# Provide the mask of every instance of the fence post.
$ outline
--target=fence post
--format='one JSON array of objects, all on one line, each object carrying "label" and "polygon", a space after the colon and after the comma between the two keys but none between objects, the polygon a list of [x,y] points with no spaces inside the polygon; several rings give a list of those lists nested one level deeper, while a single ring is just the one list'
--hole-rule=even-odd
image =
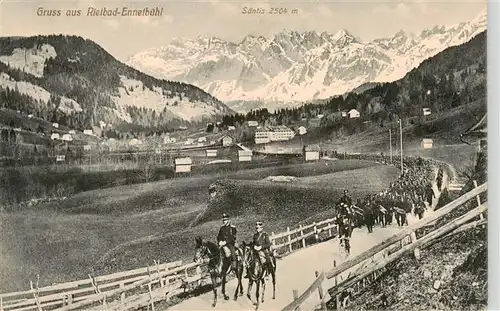
[{"label": "fence post", "polygon": [[[123,291],[120,295],[120,299],[122,303],[123,303],[126,297],[125,291],[124,293]],[[121,282],[119,285],[120,289],[123,289],[125,286],[124,282]]]},{"label": "fence post", "polygon": [[302,225],[300,224],[299,226],[301,238],[302,243],[302,247],[305,248],[306,246],[305,240],[304,238],[304,234],[302,229]]},{"label": "fence post", "polygon": [[[320,286],[318,288],[318,292],[320,300],[322,310],[325,311],[327,310],[326,304],[323,298],[324,298],[324,295],[322,286],[320,283]],[[317,271],[315,271],[315,277],[317,278],[319,276],[319,272]]]},{"label": "fence post", "polygon": [[[481,202],[479,194],[476,197],[478,207],[479,206],[481,205]],[[477,181],[475,180],[473,180],[473,184],[476,189],[478,186]],[[483,213],[481,213],[479,217],[480,217],[480,220],[483,220],[484,218]]]},{"label": "fence post", "polygon": [[287,237],[289,252],[292,252],[292,246],[291,242],[290,229],[291,228],[287,227],[287,235],[288,233]]},{"label": "fence post", "polygon": [[[154,263],[156,267],[157,273],[160,274],[159,263],[159,261],[155,260],[154,259]],[[161,276],[159,280],[160,287],[164,287],[164,283],[163,282],[164,280]]]},{"label": "fence post", "polygon": [[[272,247],[272,251],[275,256],[276,256],[277,252],[276,245],[276,240],[275,238],[271,238]],[[274,235],[274,232],[271,232],[271,237],[275,236]]]},{"label": "fence post", "polygon": [[328,224],[327,224],[329,228],[328,235],[329,233],[329,237],[332,237],[333,235],[332,229],[331,225],[332,227],[332,222],[328,222]]},{"label": "fence post", "polygon": [[[420,260],[420,251],[418,247],[414,249],[414,255],[417,261]],[[417,240],[416,234],[414,230],[410,235],[411,241],[411,243],[415,243]]]},{"label": "fence post", "polygon": [[[293,299],[294,301],[298,299],[299,295],[298,297],[298,290],[294,289],[293,290]],[[300,311],[300,307],[298,307],[294,310],[299,311]]]},{"label": "fence post", "polygon": [[[154,302],[152,296],[152,289],[151,276],[149,267],[148,265],[147,270],[149,279],[148,288],[149,295],[149,299],[151,306],[151,310],[154,311]],[[187,269],[186,270],[187,272]]]},{"label": "fence post", "polygon": [[319,238],[317,227],[317,226],[316,222],[313,223],[314,227],[313,227],[314,229],[315,241],[318,242]]},{"label": "fence post", "polygon": [[[340,294],[338,293],[336,293],[336,304],[337,310],[340,310],[341,309],[340,302]],[[336,274],[335,279],[335,287],[337,287],[338,283],[338,278]],[[334,260],[334,269],[336,266],[336,260]]]}]

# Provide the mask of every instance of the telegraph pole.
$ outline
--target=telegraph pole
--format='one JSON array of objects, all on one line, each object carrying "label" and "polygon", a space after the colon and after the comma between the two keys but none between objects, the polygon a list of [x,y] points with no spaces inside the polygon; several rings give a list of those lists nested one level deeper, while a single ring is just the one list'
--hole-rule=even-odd
[{"label": "telegraph pole", "polygon": [[402,121],[403,120],[399,119],[400,131],[400,153],[401,169],[401,173],[404,174],[403,167],[403,148],[402,131]]},{"label": "telegraph pole", "polygon": [[390,163],[392,164],[393,161],[392,156],[393,156],[392,149],[392,129],[389,129],[389,134],[390,150]]}]

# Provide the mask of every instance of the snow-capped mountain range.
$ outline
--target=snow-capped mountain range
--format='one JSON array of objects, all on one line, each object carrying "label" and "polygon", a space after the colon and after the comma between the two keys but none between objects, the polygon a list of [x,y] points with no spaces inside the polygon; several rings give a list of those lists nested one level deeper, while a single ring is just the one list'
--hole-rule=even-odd
[{"label": "snow-capped mountain range", "polygon": [[[136,54],[129,58],[127,64],[157,78],[181,81],[195,85],[228,104],[232,109],[247,110],[241,105],[241,101],[253,101],[252,108],[255,108],[255,101],[266,103],[278,103],[288,106],[302,102],[342,94],[368,82],[391,82],[402,78],[407,72],[416,67],[424,60],[450,47],[464,43],[487,28],[487,14],[485,10],[473,20],[450,26],[436,26],[431,29],[426,29],[417,34],[411,34],[401,31],[389,38],[382,38],[367,42],[362,42],[346,30],[341,30],[333,34],[310,31],[302,33],[295,31],[283,31],[270,38],[259,37],[248,35],[239,43],[230,42],[213,37],[201,36],[193,40],[174,39],[169,45],[147,50]],[[237,102],[238,109],[230,103]]]}]

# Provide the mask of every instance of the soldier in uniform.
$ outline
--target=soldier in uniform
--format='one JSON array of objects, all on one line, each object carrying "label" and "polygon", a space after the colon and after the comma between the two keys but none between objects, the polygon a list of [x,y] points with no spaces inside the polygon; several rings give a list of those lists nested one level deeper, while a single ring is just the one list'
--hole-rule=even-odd
[{"label": "soldier in uniform", "polygon": [[340,205],[342,203],[346,204],[349,208],[352,204],[352,201],[348,194],[348,190],[346,189],[345,188],[344,192],[343,196],[342,196],[337,204],[338,205]]},{"label": "soldier in uniform", "polygon": [[[232,259],[232,264],[234,268],[237,262],[237,258],[235,248],[237,230],[236,227],[229,222],[229,217],[227,214],[223,214],[223,224],[220,229],[217,237],[217,241],[222,249],[226,248],[229,249]],[[221,252],[225,254],[225,251]]]},{"label": "soldier in uniform", "polygon": [[366,203],[363,207],[363,211],[364,221],[367,227],[368,231],[368,233],[372,233],[373,232],[374,218],[374,214],[372,206],[373,204],[370,198]]},{"label": "soldier in uniform", "polygon": [[260,221],[256,221],[256,232],[253,237],[253,241],[254,247],[258,254],[262,264],[266,263],[273,265],[272,261],[270,257],[271,253],[271,242],[268,234],[263,229],[263,223]]}]

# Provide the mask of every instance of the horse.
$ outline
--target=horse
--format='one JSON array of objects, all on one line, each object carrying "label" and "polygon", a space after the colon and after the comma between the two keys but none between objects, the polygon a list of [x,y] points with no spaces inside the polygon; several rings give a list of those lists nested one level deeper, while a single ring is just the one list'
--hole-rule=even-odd
[{"label": "horse", "polygon": [[236,250],[238,259],[234,266],[232,264],[232,259],[225,256],[221,256],[221,251],[219,247],[216,243],[209,241],[205,241],[199,236],[195,238],[196,246],[196,250],[193,262],[201,262],[205,259],[208,259],[208,269],[211,279],[214,296],[214,300],[211,307],[216,307],[217,297],[217,292],[216,288],[217,284],[217,277],[221,278],[222,288],[222,294],[225,300],[229,300],[229,297],[225,294],[226,277],[230,272],[234,272],[238,280],[238,284],[234,293],[234,299],[236,302],[238,295],[238,290],[241,297],[243,293],[242,276],[244,268],[242,259],[243,255],[242,250],[236,247]]},{"label": "horse", "polygon": [[272,263],[272,268],[267,261],[266,266],[267,267],[263,267],[258,254],[253,248],[254,246],[253,242],[249,243],[243,242],[243,252],[249,280],[249,283],[247,291],[247,297],[251,302],[252,300],[250,293],[254,282],[256,285],[256,291],[255,293],[256,301],[254,304],[257,310],[259,306],[259,294],[261,284],[262,286],[262,291],[261,302],[264,303],[265,286],[265,282],[269,273],[272,277],[273,291],[272,299],[275,299],[276,271],[276,260],[274,256],[269,256]]}]

